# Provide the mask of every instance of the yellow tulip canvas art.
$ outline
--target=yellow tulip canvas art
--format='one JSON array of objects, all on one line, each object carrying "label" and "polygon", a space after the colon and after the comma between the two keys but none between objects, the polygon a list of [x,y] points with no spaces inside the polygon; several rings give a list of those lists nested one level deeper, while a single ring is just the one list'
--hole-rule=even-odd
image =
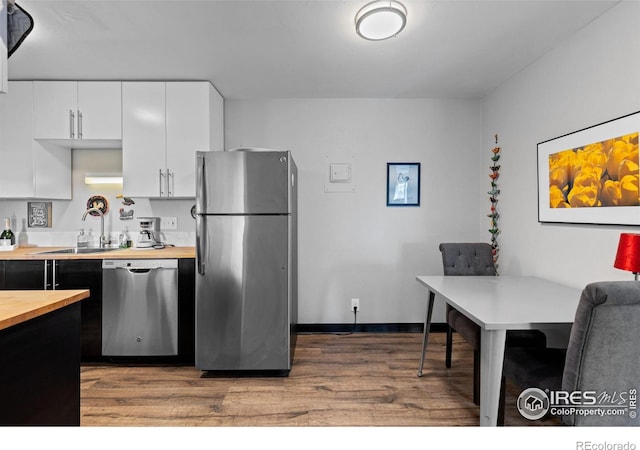
[{"label": "yellow tulip canvas art", "polygon": [[640,164],[639,155],[640,111],[629,114],[537,143],[538,208],[538,221],[542,223],[569,223],[623,225],[640,225]]},{"label": "yellow tulip canvas art", "polygon": [[602,141],[588,144],[581,147],[564,150],[549,155],[549,208],[579,208],[633,206],[640,206],[640,198],[638,189],[640,172],[639,173],[638,131]]}]

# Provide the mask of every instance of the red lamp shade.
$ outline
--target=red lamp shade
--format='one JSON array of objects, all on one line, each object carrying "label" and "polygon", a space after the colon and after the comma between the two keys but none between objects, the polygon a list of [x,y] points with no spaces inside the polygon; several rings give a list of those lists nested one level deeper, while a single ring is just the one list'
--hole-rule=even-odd
[{"label": "red lamp shade", "polygon": [[616,268],[633,272],[635,274],[640,272],[640,234],[621,233],[614,266]]}]

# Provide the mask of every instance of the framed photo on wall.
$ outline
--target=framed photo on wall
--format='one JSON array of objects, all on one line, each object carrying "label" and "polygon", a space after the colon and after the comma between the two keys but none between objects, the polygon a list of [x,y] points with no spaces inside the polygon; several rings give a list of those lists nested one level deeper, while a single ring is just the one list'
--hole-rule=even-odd
[{"label": "framed photo on wall", "polygon": [[28,227],[33,228],[52,228],[52,202],[27,202],[27,211]]},{"label": "framed photo on wall", "polygon": [[386,202],[387,206],[420,206],[420,169],[421,167],[419,162],[410,162],[406,163],[400,162],[387,163],[387,198]]},{"label": "framed photo on wall", "polygon": [[638,139],[640,128],[640,111],[539,143],[537,147],[538,187],[538,222],[602,224],[623,225],[640,225],[640,197],[638,187],[640,175],[638,153]]}]

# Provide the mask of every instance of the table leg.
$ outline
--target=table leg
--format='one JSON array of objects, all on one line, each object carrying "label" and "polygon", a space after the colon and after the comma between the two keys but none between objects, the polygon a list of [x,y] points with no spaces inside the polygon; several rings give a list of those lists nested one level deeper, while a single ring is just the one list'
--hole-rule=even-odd
[{"label": "table leg", "polygon": [[497,420],[504,355],[506,330],[487,330],[483,328],[481,331],[481,362],[480,409],[480,426],[497,426]]},{"label": "table leg", "polygon": [[423,331],[423,339],[421,355],[420,363],[417,376],[421,378],[424,364],[425,355],[428,341],[428,337],[431,323],[432,313],[435,297],[435,292],[429,290],[429,299],[427,304],[425,321]]}]

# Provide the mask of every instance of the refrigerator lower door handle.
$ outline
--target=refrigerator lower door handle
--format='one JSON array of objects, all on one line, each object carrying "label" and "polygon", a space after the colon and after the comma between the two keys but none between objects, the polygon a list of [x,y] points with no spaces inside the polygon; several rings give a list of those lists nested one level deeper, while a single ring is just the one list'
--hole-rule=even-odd
[{"label": "refrigerator lower door handle", "polygon": [[205,224],[206,220],[204,216],[197,213],[195,217],[196,223],[196,253],[197,271],[199,275],[205,275],[205,269],[206,263],[204,260],[207,254],[206,230],[206,226]]}]

